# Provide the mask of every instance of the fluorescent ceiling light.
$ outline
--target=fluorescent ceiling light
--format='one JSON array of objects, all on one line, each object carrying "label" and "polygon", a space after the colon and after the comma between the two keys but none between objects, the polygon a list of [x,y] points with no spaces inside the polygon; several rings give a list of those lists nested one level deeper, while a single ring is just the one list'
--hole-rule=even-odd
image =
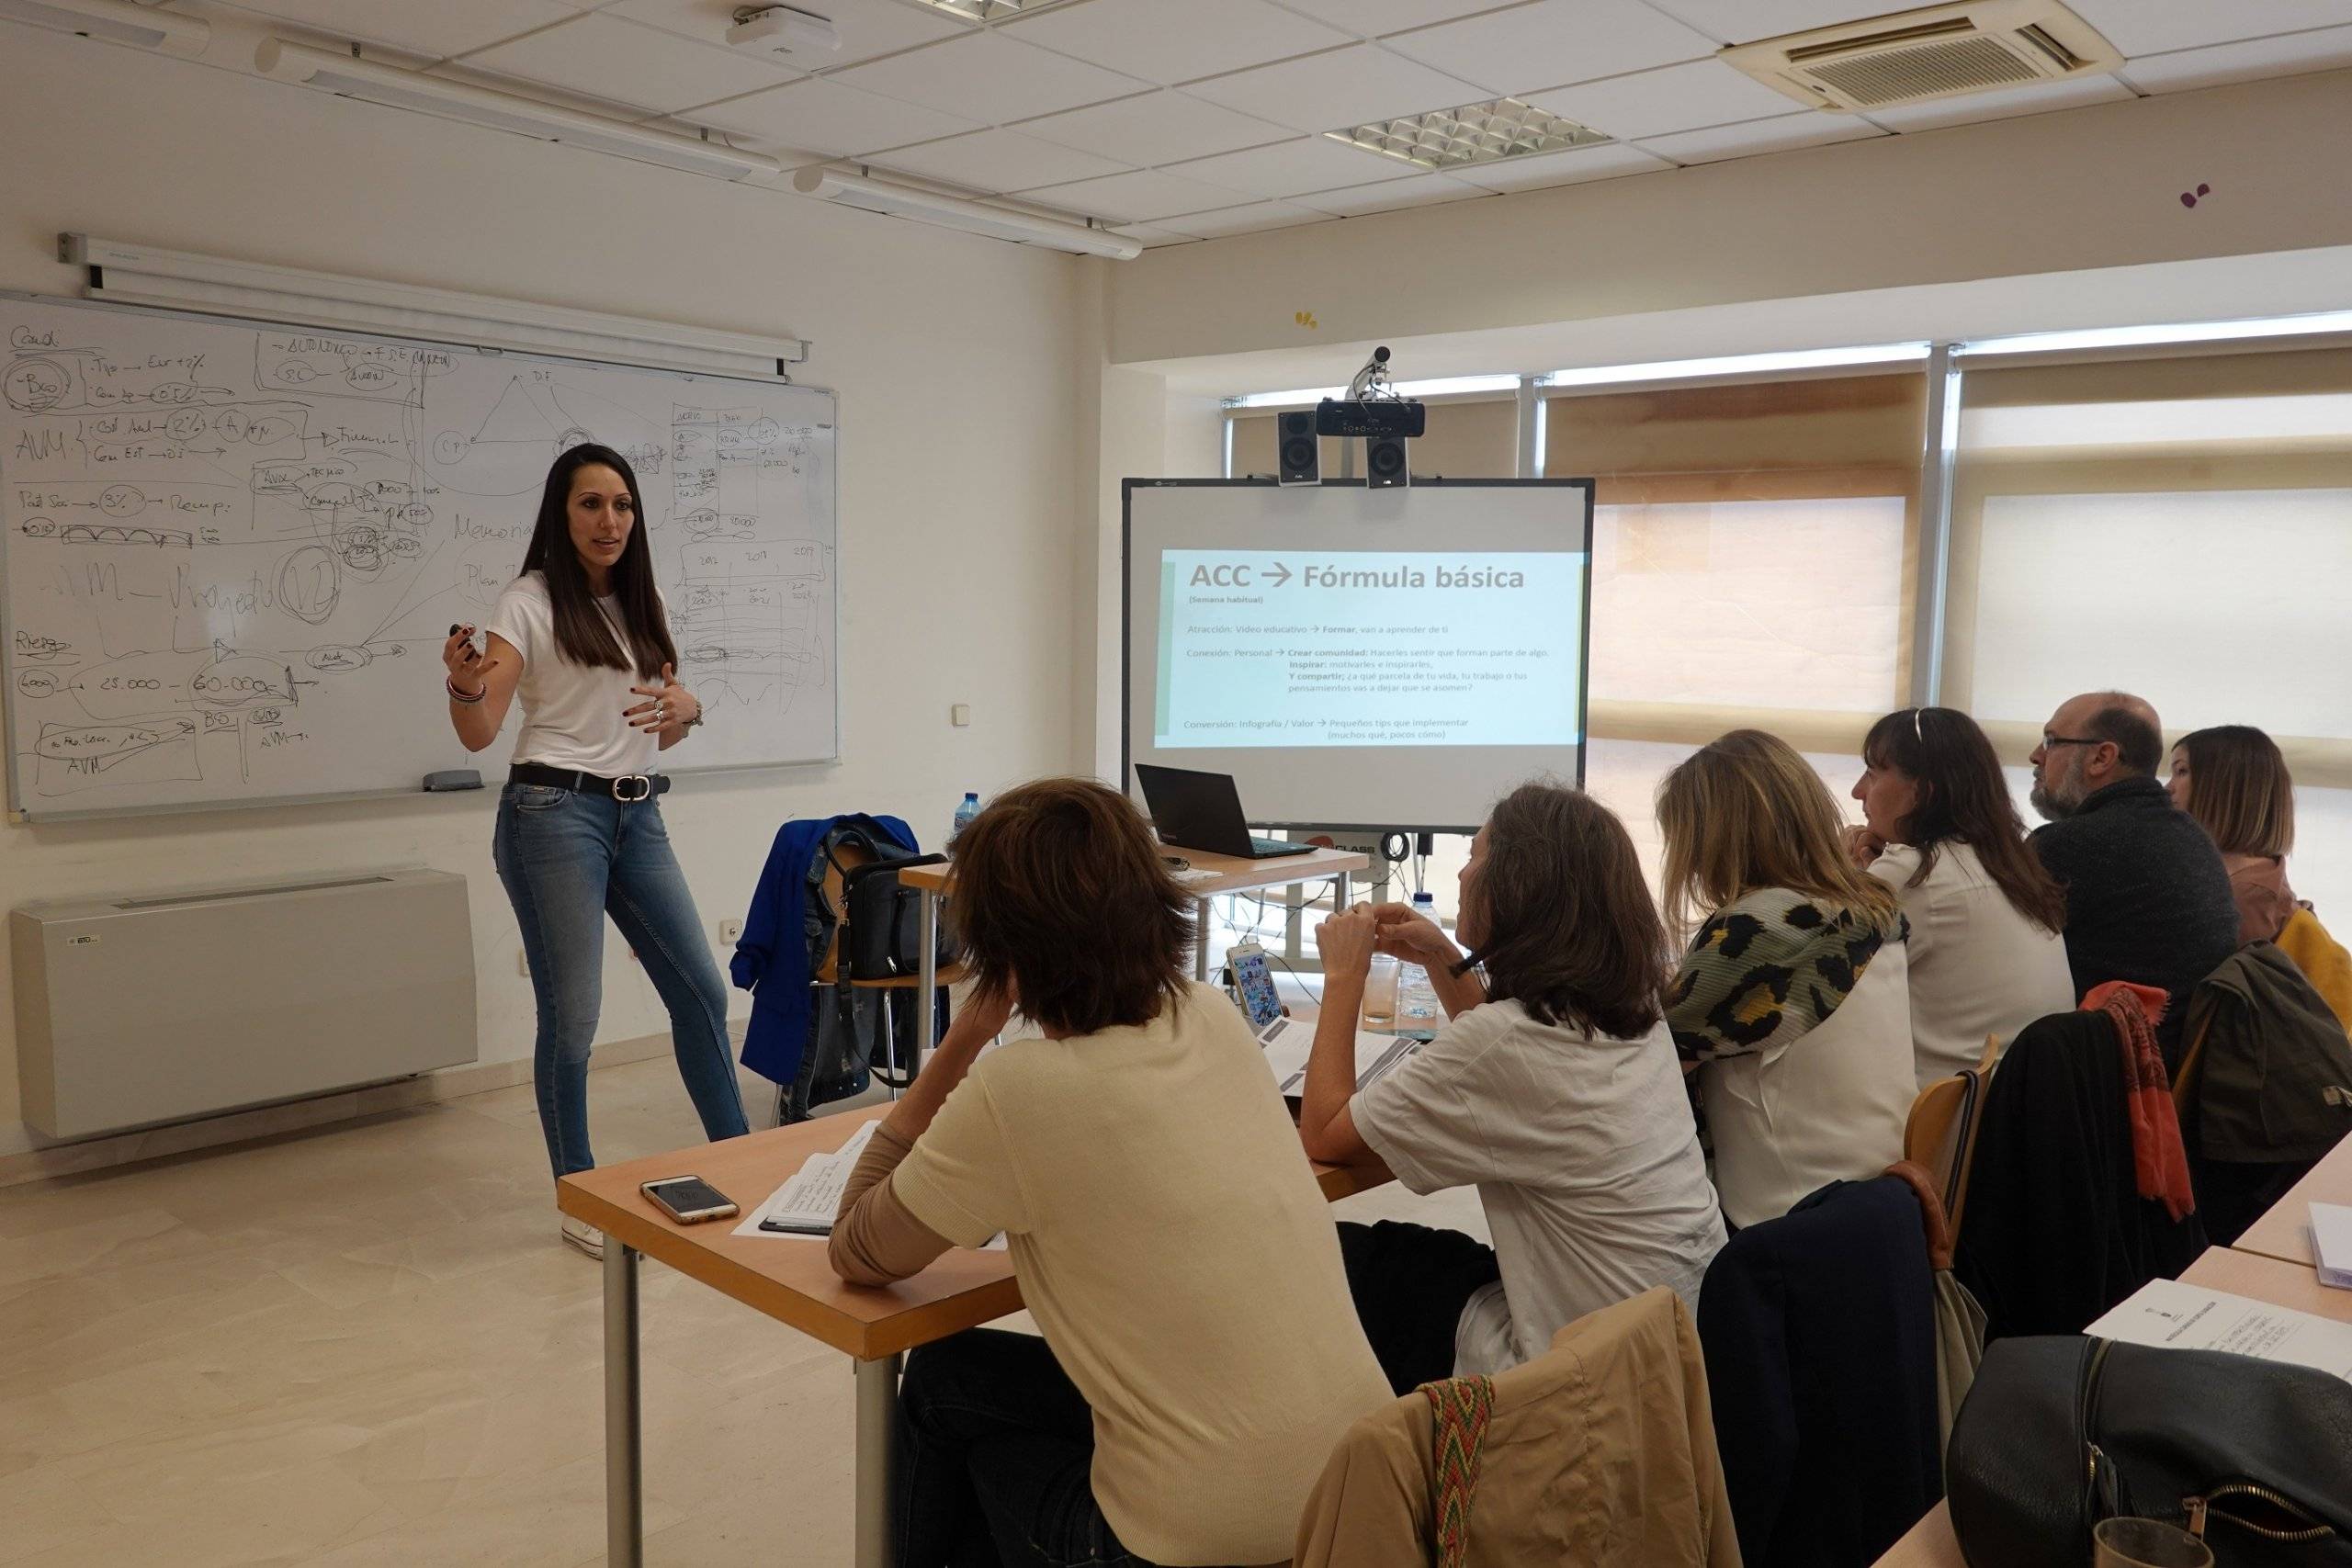
[{"label": "fluorescent ceiling light", "polygon": [[1430,170],[1489,164],[1514,157],[1563,151],[1614,140],[1604,133],[1512,98],[1504,98],[1324,132],[1326,137]]},{"label": "fluorescent ceiling light", "polygon": [[1965,356],[2076,352],[2126,347],[2352,333],[2352,311],[2335,311],[2262,320],[2166,324],[2052,332],[1978,340],[1956,345],[1954,355]]},{"label": "fluorescent ceiling light", "polygon": [[775,160],[716,142],[642,127],[458,81],[443,79],[273,38],[265,39],[255,51],[255,68],[264,75],[352,98],[491,128],[729,180],[782,173]]},{"label": "fluorescent ceiling light", "polygon": [[1543,387],[1554,388],[1760,375],[1806,369],[1923,362],[1928,357],[1929,345],[1923,342],[1710,357],[1653,363],[1563,369],[1538,378]]},{"label": "fluorescent ceiling light", "polygon": [[204,51],[211,33],[206,21],[121,0],[0,0],[0,19],[16,20],[115,43],[193,58]]},{"label": "fluorescent ceiling light", "polygon": [[[1434,378],[1391,384],[1391,389],[1400,399],[1414,399],[1516,391],[1521,378],[1514,373]],[[1238,396],[1225,400],[1224,407],[1234,409],[1301,405],[1345,398],[1348,390],[1345,385],[1329,388],[1265,392]]]},{"label": "fluorescent ceiling light", "polygon": [[970,20],[989,21],[1017,16],[1055,4],[1057,0],[915,0],[919,4]]},{"label": "fluorescent ceiling light", "polygon": [[1143,249],[1139,242],[1081,225],[1047,219],[820,166],[801,168],[792,179],[797,192],[875,213],[903,218],[972,233],[1116,260],[1132,260]]}]

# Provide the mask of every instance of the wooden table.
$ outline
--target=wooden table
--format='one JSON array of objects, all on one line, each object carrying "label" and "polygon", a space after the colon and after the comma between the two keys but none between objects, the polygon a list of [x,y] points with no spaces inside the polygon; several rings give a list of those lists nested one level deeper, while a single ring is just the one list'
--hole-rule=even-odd
[{"label": "wooden table", "polygon": [[2315,1201],[2352,1206],[2352,1137],[2346,1137],[2316,1165],[2293,1189],[2233,1244],[2233,1249],[2311,1267],[2315,1264],[2309,1225],[2309,1205]]},{"label": "wooden table", "polygon": [[2289,1308],[2334,1321],[2352,1324],[2352,1292],[2322,1286],[2312,1264],[2289,1262],[2232,1248],[2211,1247],[2199,1257],[2178,1278],[2186,1282]]},{"label": "wooden table", "polygon": [[[1302,854],[1259,859],[1237,857],[1166,846],[1168,852],[1187,860],[1193,870],[1214,873],[1213,876],[1184,884],[1195,905],[1194,978],[1204,981],[1208,978],[1208,950],[1212,929],[1211,898],[1215,896],[1326,880],[1335,881],[1338,907],[1344,908],[1351,900],[1352,874],[1370,869],[1368,855],[1318,847]],[[911,867],[899,873],[899,884],[921,893],[919,943],[922,957],[918,984],[920,994],[930,994],[935,987],[939,908],[954,878],[953,861]],[[915,1070],[936,1044],[934,1010],[922,1009],[918,1031]]]},{"label": "wooden table", "polygon": [[[731,1235],[740,1219],[682,1226],[657,1209],[639,1190],[642,1182],[684,1174],[701,1175],[749,1213],[797,1172],[810,1154],[836,1150],[871,1116],[854,1111],[582,1172],[559,1181],[558,1208],[604,1232],[607,1562],[614,1568],[639,1568],[643,1560],[639,1343],[639,1256],[648,1256],[854,1358],[856,1384],[856,1562],[860,1568],[881,1568],[889,1559],[886,1486],[902,1352],[1021,1310],[1023,1305],[1008,1253],[952,1250],[915,1277],[884,1289],[853,1288],[833,1276],[823,1240]],[[1391,1180],[1386,1169],[1313,1164],[1319,1186],[1331,1201]]]}]

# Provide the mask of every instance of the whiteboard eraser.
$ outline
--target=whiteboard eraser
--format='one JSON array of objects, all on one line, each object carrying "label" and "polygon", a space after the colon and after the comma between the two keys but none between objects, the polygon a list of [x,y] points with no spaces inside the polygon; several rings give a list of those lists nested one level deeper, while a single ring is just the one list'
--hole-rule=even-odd
[{"label": "whiteboard eraser", "polygon": [[427,792],[441,792],[481,789],[484,786],[479,771],[471,769],[441,770],[425,775],[422,787]]}]

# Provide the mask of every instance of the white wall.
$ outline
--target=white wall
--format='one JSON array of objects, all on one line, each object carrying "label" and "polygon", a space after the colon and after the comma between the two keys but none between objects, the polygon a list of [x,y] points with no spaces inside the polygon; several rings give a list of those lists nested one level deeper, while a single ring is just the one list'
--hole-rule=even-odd
[{"label": "white wall", "polygon": [[[1076,483],[1095,399],[1081,390],[1075,260],[332,97],[0,22],[9,85],[0,112],[0,288],[70,295],[78,280],[53,255],[63,229],[299,266],[813,340],[803,379],[841,392],[842,764],[685,783],[665,812],[707,927],[742,913],[775,828],[786,818],[853,807],[904,814],[928,840],[941,834],[958,795],[1091,761],[1092,735],[1076,735],[1070,655],[1080,640],[1078,589],[1092,581],[1092,483]],[[182,887],[291,873],[417,863],[463,873],[471,882],[484,1059],[526,1057],[534,1026],[514,921],[490,864],[492,793],[454,797],[0,829],[0,901]],[[664,1032],[666,1016],[616,939],[608,961],[602,1040]],[[19,1119],[12,996],[0,976],[0,1154],[34,1143]],[[437,705],[434,672],[420,671],[415,700]],[[954,702],[974,705],[971,728],[948,727]]]}]

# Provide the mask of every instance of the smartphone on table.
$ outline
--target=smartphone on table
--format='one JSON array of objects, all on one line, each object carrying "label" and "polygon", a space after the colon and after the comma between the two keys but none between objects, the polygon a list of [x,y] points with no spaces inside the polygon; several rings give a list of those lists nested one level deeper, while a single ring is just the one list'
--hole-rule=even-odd
[{"label": "smartphone on table", "polygon": [[1236,997],[1255,1031],[1262,1031],[1282,1016],[1282,1005],[1262,949],[1256,942],[1244,942],[1229,949],[1227,955],[1235,986]]},{"label": "smartphone on table", "polygon": [[738,1205],[701,1178],[689,1175],[642,1182],[640,1190],[649,1200],[679,1224],[693,1224],[734,1217],[739,1213]]}]

